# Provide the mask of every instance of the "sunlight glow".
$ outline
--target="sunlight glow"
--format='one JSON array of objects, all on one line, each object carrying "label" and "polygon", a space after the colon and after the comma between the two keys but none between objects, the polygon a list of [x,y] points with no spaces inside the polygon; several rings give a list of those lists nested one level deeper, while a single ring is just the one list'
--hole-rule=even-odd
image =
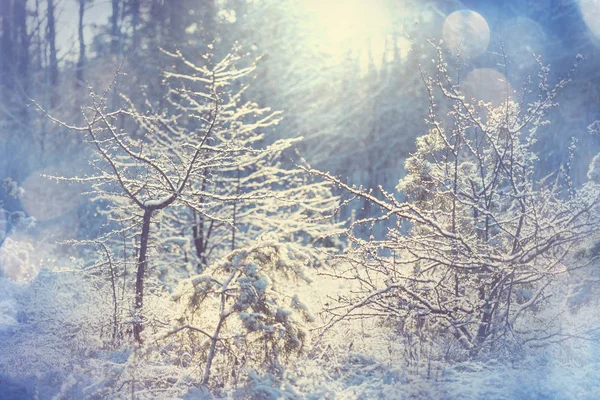
[{"label": "sunlight glow", "polygon": [[335,1],[310,0],[306,2],[306,10],[312,14],[315,18],[322,35],[323,40],[327,42],[331,46],[339,45],[359,37],[372,37],[385,35],[385,34],[391,23],[389,16],[385,13],[383,8],[377,1],[368,3],[361,0]]},{"label": "sunlight glow", "polygon": [[309,0],[303,3],[303,8],[314,22],[313,26],[316,45],[325,53],[331,56],[331,61],[335,63],[340,62],[348,53],[358,54],[363,72],[372,66],[379,68],[384,61],[389,61],[391,56],[394,52],[394,46],[398,46],[398,53],[403,59],[410,48],[410,41],[399,37],[393,38],[394,28],[391,14],[384,1],[376,0],[367,2],[359,0],[335,1]]},{"label": "sunlight glow", "polygon": [[590,30],[596,37],[600,39],[600,0],[580,0],[580,7],[583,18],[585,22]]},{"label": "sunlight glow", "polygon": [[454,12],[447,17],[443,26],[443,35],[444,41],[449,50],[456,55],[466,58],[473,58],[482,54],[486,51],[490,41],[490,30],[485,18],[478,13],[470,10],[463,10]]}]

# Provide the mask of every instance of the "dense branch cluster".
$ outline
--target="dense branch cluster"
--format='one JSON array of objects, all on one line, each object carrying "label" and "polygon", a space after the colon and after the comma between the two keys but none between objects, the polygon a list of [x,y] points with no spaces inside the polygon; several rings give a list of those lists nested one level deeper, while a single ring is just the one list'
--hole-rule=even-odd
[{"label": "dense branch cluster", "polygon": [[[337,201],[330,191],[329,184],[316,181],[285,158],[295,140],[280,140],[262,147],[262,132],[278,122],[278,114],[244,99],[245,87],[239,80],[253,71],[253,65],[239,67],[242,61],[234,52],[216,63],[209,54],[203,67],[195,65],[178,52],[166,52],[176,67],[164,73],[164,96],[156,104],[146,98],[139,106],[122,94],[123,107],[115,111],[108,111],[106,96],[91,95],[93,102],[84,112],[86,126],[78,127],[54,121],[70,129],[84,133],[97,157],[92,162],[96,174],[82,177],[58,178],[89,184],[92,198],[105,205],[103,211],[107,219],[107,233],[93,241],[85,241],[79,244],[92,244],[100,250],[101,266],[107,266],[113,305],[113,339],[122,337],[124,304],[118,294],[118,277],[127,282],[127,265],[135,267],[135,303],[129,315],[136,342],[143,343],[142,330],[148,321],[155,332],[159,329],[144,310],[144,291],[150,283],[153,290],[170,289],[183,279],[210,269],[212,276],[224,273],[230,275],[222,281],[197,279],[210,285],[201,290],[222,298],[222,309],[232,296],[230,285],[237,284],[241,293],[249,290],[237,274],[244,268],[246,279],[262,279],[245,264],[234,263],[233,271],[214,261],[239,248],[254,248],[262,241],[310,244],[335,228],[328,220],[337,207]],[[207,360],[204,382],[208,380],[222,323],[234,311],[222,311]],[[267,312],[266,304],[247,315],[243,327],[250,332],[273,329],[273,322],[260,328],[248,321],[257,319],[257,312]],[[292,330],[285,311],[270,316]],[[300,347],[302,342],[297,333],[287,333],[297,339],[286,341],[285,348]],[[250,304],[244,305],[238,301],[232,310],[246,314]],[[210,291],[215,282],[222,286],[219,293]],[[311,252],[312,259],[318,259],[317,253]]]},{"label": "dense branch cluster", "polygon": [[[417,150],[406,161],[407,174],[396,187],[404,201],[380,188],[382,195],[376,197],[371,191],[349,186],[329,175],[321,173],[324,178],[339,185],[356,197],[364,199],[380,211],[380,215],[354,221],[346,233],[351,246],[341,256],[337,256],[335,276],[356,281],[357,290],[332,309],[330,324],[346,319],[377,315],[393,321],[402,335],[417,334],[423,342],[438,341],[451,336],[459,346],[455,357],[472,357],[488,351],[498,352],[528,343],[562,336],[550,318],[536,318],[568,281],[571,273],[590,262],[573,257],[582,241],[597,235],[598,191],[592,182],[577,192],[571,185],[566,166],[556,173],[541,178],[536,171],[535,139],[549,109],[554,106],[558,92],[570,80],[569,75],[552,86],[548,81],[548,68],[541,64],[536,98],[528,104],[519,103],[509,92],[501,104],[478,102],[466,97],[449,76],[441,49],[438,50],[437,76],[423,79],[430,96],[429,131],[417,140]],[[380,223],[387,227],[386,237],[360,237],[361,227],[371,230]],[[439,112],[445,105],[449,111],[447,118]]]}]

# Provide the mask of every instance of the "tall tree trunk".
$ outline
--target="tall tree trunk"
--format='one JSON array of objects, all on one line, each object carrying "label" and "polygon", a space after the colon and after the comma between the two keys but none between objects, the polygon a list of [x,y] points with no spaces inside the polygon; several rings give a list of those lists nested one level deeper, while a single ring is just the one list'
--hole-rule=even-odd
[{"label": "tall tree trunk", "polygon": [[143,329],[142,316],[144,289],[144,278],[148,263],[147,256],[147,252],[149,240],[151,218],[153,213],[153,209],[145,209],[142,222],[142,231],[140,241],[140,248],[137,266],[135,291],[135,317],[133,331],[134,329],[134,338],[137,343],[142,343],[141,337],[141,333]]},{"label": "tall tree trunk", "polygon": [[79,0],[78,32],[79,50],[79,56],[78,61],[76,67],[76,86],[80,88],[83,84],[84,78],[84,68],[86,56],[85,51],[84,28],[84,23],[83,25],[85,10],[86,0]]},{"label": "tall tree trunk", "polygon": [[1,83],[6,86],[10,86],[12,82],[10,75],[13,50],[12,31],[12,0],[0,0],[0,15],[2,31],[0,41],[0,49],[1,53],[0,62]]},{"label": "tall tree trunk", "polygon": [[37,26],[34,32],[32,32],[32,38],[35,32],[35,41],[37,45],[35,51],[35,62],[34,67],[38,70],[42,70],[45,62],[43,47],[42,31],[39,27],[41,18],[41,0],[35,0],[35,4],[33,12],[33,24]]},{"label": "tall tree trunk", "polygon": [[205,265],[205,258],[206,254],[205,241],[204,216],[200,215],[194,210],[193,212],[194,222],[192,228],[193,240],[197,256],[199,260],[198,273],[203,272]]},{"label": "tall tree trunk", "polygon": [[139,37],[140,15],[140,0],[131,0],[130,9],[132,21],[132,48],[135,52],[139,46],[140,39]]},{"label": "tall tree trunk", "polygon": [[15,1],[14,9],[15,29],[15,38],[18,43],[16,50],[18,51],[17,57],[18,73],[23,80],[23,86],[26,91],[28,84],[29,60],[29,44],[30,42],[27,30],[27,0]]},{"label": "tall tree trunk", "polygon": [[111,54],[116,55],[120,52],[120,31],[119,22],[120,4],[120,0],[112,0],[112,13],[110,18],[111,28],[111,44],[110,48]]},{"label": "tall tree trunk", "polygon": [[169,49],[182,49],[182,44],[185,45],[186,40],[184,40],[186,34],[185,31],[185,17],[188,13],[183,0],[170,0],[168,9],[169,13],[168,18],[169,22],[167,26],[166,25],[167,33],[166,38],[168,42],[163,44]]},{"label": "tall tree trunk", "polygon": [[30,88],[29,70],[30,58],[29,52],[30,50],[30,39],[27,30],[27,0],[21,0],[14,3],[14,36],[13,41],[15,45],[14,48],[15,54],[14,54],[16,70],[14,75],[19,83],[19,94],[23,96],[23,101],[18,103],[18,114],[20,119],[24,125],[28,124],[30,120],[28,116],[28,110],[26,98],[29,94]]},{"label": "tall tree trunk", "polygon": [[59,74],[57,57],[56,42],[55,14],[55,7],[54,0],[47,0],[47,38],[49,49],[49,60],[50,82],[51,86],[55,86],[57,83]]}]

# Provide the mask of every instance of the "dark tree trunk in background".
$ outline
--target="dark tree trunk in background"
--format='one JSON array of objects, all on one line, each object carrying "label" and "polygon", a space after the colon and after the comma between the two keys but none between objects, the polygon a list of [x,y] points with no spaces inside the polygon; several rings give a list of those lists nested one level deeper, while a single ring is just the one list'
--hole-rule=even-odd
[{"label": "dark tree trunk in background", "polygon": [[119,25],[120,5],[120,0],[112,0],[112,13],[110,18],[111,28],[111,44],[110,48],[111,54],[116,55],[120,52],[120,29]]},{"label": "dark tree trunk in background", "polygon": [[[192,210],[194,223],[192,228],[193,240],[197,256],[199,260],[198,269],[198,273],[201,273],[206,267],[208,263],[209,249],[209,245],[215,222],[213,219],[209,223],[202,214]],[[202,183],[201,190],[206,191],[207,180],[205,178]],[[202,199],[200,199],[200,203],[202,203]]]},{"label": "dark tree trunk in background", "polygon": [[23,101],[19,102],[17,112],[23,124],[28,125],[29,123],[27,102],[26,98],[29,96],[31,83],[30,76],[30,38],[27,29],[27,0],[17,0],[14,4],[14,38],[15,64],[17,69],[14,75],[18,80],[19,84],[18,92],[21,97],[22,95]]},{"label": "dark tree trunk in background", "polygon": [[132,29],[132,50],[135,51],[138,49],[140,40],[139,39],[140,17],[140,0],[131,0],[130,4],[130,8]]},{"label": "dark tree trunk in background", "polygon": [[204,216],[203,216],[195,211],[193,211],[194,223],[192,227],[193,242],[195,247],[197,257],[200,261],[198,267],[198,271],[199,273],[203,271],[206,263],[206,252],[205,229]]},{"label": "dark tree trunk in background", "polygon": [[214,42],[216,37],[216,17],[217,9],[215,0],[204,0],[202,3],[203,10],[202,17],[202,35],[204,40],[206,44],[210,44]]},{"label": "dark tree trunk in background", "polygon": [[0,0],[1,35],[0,42],[0,63],[1,83],[5,86],[10,86],[12,82],[10,75],[13,50],[12,31],[12,0]]},{"label": "dark tree trunk in background", "polygon": [[47,0],[47,38],[49,49],[49,68],[50,82],[51,86],[57,85],[59,74],[57,57],[56,42],[55,14],[55,5],[54,0]]},{"label": "dark tree trunk in background", "polygon": [[163,22],[164,18],[162,16],[162,9],[160,0],[152,0],[149,13],[150,15],[150,21],[146,25],[145,29],[148,37],[152,42],[157,43],[160,39],[162,32]]},{"label": "dark tree trunk in background", "polygon": [[35,30],[31,32],[31,37],[34,41],[36,45],[35,49],[31,50],[36,52],[35,53],[34,61],[32,65],[36,70],[41,71],[43,68],[44,63],[43,46],[43,33],[39,27],[42,18],[41,13],[41,4],[42,0],[35,0],[35,5],[33,11],[32,18],[34,26],[36,26]]},{"label": "dark tree trunk in background", "polygon": [[78,30],[79,54],[78,61],[76,67],[76,83],[77,87],[82,87],[84,80],[84,68],[86,56],[85,49],[86,51],[84,36],[84,26],[83,22],[84,20],[86,0],[79,0]]},{"label": "dark tree trunk in background", "polygon": [[166,36],[168,43],[165,44],[169,50],[184,48],[186,43],[185,36],[185,24],[187,13],[185,6],[184,0],[171,0],[168,5],[163,11],[170,13],[168,15],[169,22],[166,28]]},{"label": "dark tree trunk in background", "polygon": [[[23,99],[29,91],[29,75],[30,59],[29,55],[30,47],[30,40],[27,29],[27,21],[26,0],[0,0],[0,76],[0,84],[5,88],[11,90],[11,99],[7,104],[14,112],[19,114],[20,123],[27,124],[25,101],[17,101],[16,99]],[[16,104],[16,108],[12,107]]]},{"label": "dark tree trunk in background", "polygon": [[27,30],[27,12],[26,8],[27,2],[26,0],[19,0],[14,3],[15,34],[14,37],[18,45],[15,48],[16,54],[16,60],[18,68],[18,75],[22,78],[25,91],[27,91],[28,85],[29,63],[29,36]]}]

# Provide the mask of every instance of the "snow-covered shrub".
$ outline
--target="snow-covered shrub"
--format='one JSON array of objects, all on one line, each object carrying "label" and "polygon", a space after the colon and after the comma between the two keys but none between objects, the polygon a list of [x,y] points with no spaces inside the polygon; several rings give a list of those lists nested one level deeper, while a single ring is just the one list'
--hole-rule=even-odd
[{"label": "snow-covered shrub", "polygon": [[[510,93],[497,105],[467,98],[461,87],[452,80],[442,50],[438,48],[437,75],[423,80],[430,96],[429,131],[417,141],[417,149],[406,161],[407,174],[396,187],[407,200],[403,201],[380,188],[381,196],[375,196],[372,191],[349,186],[328,174],[315,172],[356,196],[368,201],[380,214],[352,222],[346,234],[351,244],[342,256],[335,256],[339,261],[335,277],[354,281],[359,288],[340,297],[337,305],[331,306],[329,326],[343,320],[369,314],[386,320],[402,338],[412,337],[413,350],[419,348],[440,361],[523,355],[522,347],[539,345],[574,336],[555,321],[569,308],[564,301],[571,271],[589,266],[589,262],[572,257],[581,241],[598,235],[598,191],[586,188],[576,191],[568,177],[568,166],[540,180],[535,144],[560,91],[570,81],[568,76],[552,86],[548,80],[548,67],[539,63],[539,96],[529,104],[519,103]],[[378,225],[386,226],[385,238],[362,238],[359,232],[373,230]],[[441,114],[444,108],[450,110],[448,116]]]},{"label": "snow-covered shrub", "polygon": [[180,343],[194,362],[201,362],[204,370],[203,383],[208,383],[212,373],[215,380],[236,381],[246,370],[254,368],[280,376],[285,362],[301,352],[309,339],[305,325],[314,319],[297,294],[292,291],[294,286],[309,283],[304,271],[315,262],[314,253],[296,245],[273,242],[259,242],[252,246],[234,251],[221,262],[201,274],[181,283],[173,295],[174,300],[181,305],[181,314],[176,321],[177,325],[164,335],[168,338],[177,333]]}]

